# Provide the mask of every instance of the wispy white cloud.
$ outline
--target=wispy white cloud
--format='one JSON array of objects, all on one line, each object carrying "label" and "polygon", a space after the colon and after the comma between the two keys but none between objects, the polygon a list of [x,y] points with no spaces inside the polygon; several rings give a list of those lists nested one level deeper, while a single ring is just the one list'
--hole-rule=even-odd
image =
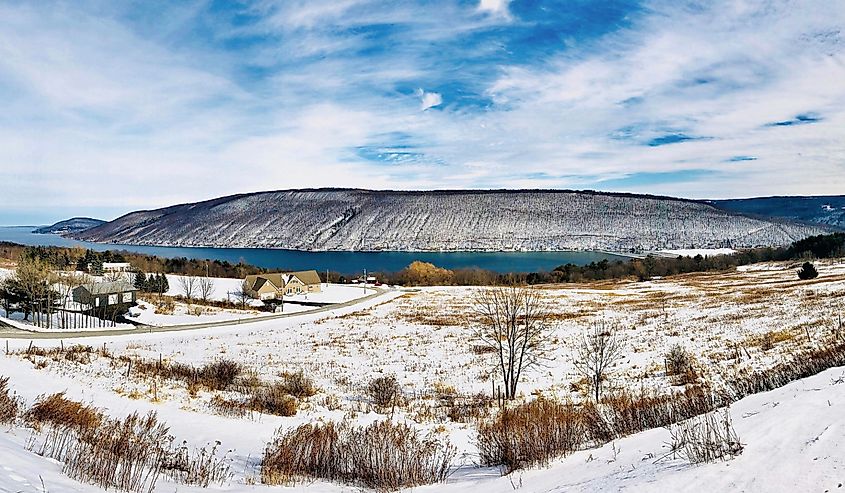
[{"label": "wispy white cloud", "polygon": [[[354,186],[380,188],[513,187],[602,188],[698,197],[840,192],[845,189],[845,63],[845,12],[819,0],[758,2],[728,1],[701,3],[650,1],[620,15],[575,3],[560,12],[500,2],[426,4],[315,0],[306,2],[255,2],[216,12],[202,2],[187,4],[172,15],[149,14],[145,23],[113,3],[48,3],[0,5],[0,171],[0,208],[11,209],[33,201],[66,214],[65,206],[143,208],[252,190],[313,186]],[[800,121],[801,114],[813,117],[799,125],[769,125],[778,122]]]},{"label": "wispy white cloud", "polygon": [[427,109],[441,105],[443,103],[443,99],[441,94],[434,92],[427,92],[422,89],[418,89],[418,95],[421,101],[421,110],[427,110]]}]

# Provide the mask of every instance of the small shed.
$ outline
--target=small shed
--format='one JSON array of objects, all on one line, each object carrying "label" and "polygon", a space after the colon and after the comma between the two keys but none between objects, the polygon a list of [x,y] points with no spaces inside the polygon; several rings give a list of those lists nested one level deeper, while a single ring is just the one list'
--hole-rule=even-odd
[{"label": "small shed", "polygon": [[117,281],[115,282],[100,282],[87,284],[79,286],[73,289],[72,293],[73,301],[79,303],[98,308],[103,307],[130,304],[136,302],[137,289],[131,284],[125,281]]}]

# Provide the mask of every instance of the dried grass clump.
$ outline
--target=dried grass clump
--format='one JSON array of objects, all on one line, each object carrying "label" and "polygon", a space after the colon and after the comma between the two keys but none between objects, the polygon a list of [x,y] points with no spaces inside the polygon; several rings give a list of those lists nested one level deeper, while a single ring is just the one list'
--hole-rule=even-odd
[{"label": "dried grass clump", "polygon": [[198,368],[183,363],[168,361],[158,361],[138,359],[127,360],[134,374],[146,377],[157,377],[167,380],[182,381],[192,389],[205,388],[211,391],[217,391],[226,390],[231,386],[235,384],[238,378],[244,371],[243,366],[233,360],[221,359],[210,363]]},{"label": "dried grass clump", "polygon": [[696,382],[698,378],[698,374],[695,370],[695,359],[682,345],[676,344],[670,348],[664,357],[666,375],[671,378],[673,385],[688,385]]},{"label": "dried grass clump", "polygon": [[63,463],[63,472],[73,479],[98,485],[106,489],[112,488],[135,493],[148,493],[153,491],[159,478],[165,475],[175,481],[194,485],[207,486],[213,482],[222,482],[229,477],[229,460],[225,455],[218,457],[216,445],[209,450],[205,447],[192,455],[185,445],[174,449],[167,425],[158,421],[156,414],[152,412],[144,416],[134,413],[121,420],[106,417],[96,408],[65,398],[62,393],[39,398],[24,417],[28,423],[43,433],[33,436],[28,445],[29,450]]},{"label": "dried grass clump", "polygon": [[446,407],[447,412],[447,416],[452,422],[463,423],[478,422],[489,417],[493,402],[493,398],[482,393],[478,393],[474,395],[442,395],[440,398],[441,403]]},{"label": "dried grass clump", "polygon": [[707,387],[699,386],[688,386],[683,391],[664,394],[653,393],[643,390],[639,394],[623,391],[605,397],[598,406],[593,402],[587,402],[580,408],[585,425],[586,437],[596,443],[604,443],[613,439],[649,429],[661,427],[707,412],[721,405],[721,400],[713,395]]},{"label": "dried grass clump", "polygon": [[731,398],[737,400],[748,395],[775,389],[795,380],[811,376],[833,367],[845,366],[845,342],[835,341],[829,345],[799,352],[791,359],[768,369],[757,371],[747,375],[734,377],[729,383],[729,387],[733,394]]},{"label": "dried grass clump", "polygon": [[447,478],[450,464],[456,452],[452,445],[431,436],[423,437],[413,428],[407,425],[383,421],[364,427],[353,427],[348,422],[305,425],[284,432],[280,431],[266,449],[261,469],[262,482],[269,484],[285,484],[309,477],[313,477],[359,485],[382,491],[393,491],[401,488],[441,482]]},{"label": "dried grass clump", "polygon": [[247,409],[254,411],[281,416],[294,416],[298,409],[298,403],[295,397],[288,394],[283,384],[276,383],[271,385],[259,388],[254,394],[247,398],[245,402]]},{"label": "dried grass clump", "polygon": [[0,377],[0,424],[6,424],[15,421],[22,407],[22,401],[20,397],[13,394],[10,396],[8,385],[8,377]]},{"label": "dried grass clump", "polygon": [[401,389],[395,376],[389,375],[387,376],[377,377],[371,380],[367,386],[366,391],[368,397],[377,408],[386,409],[397,405],[401,394]]},{"label": "dried grass clump", "polygon": [[297,413],[299,405],[296,398],[288,394],[283,384],[278,383],[270,385],[264,385],[245,389],[246,397],[229,399],[216,394],[210,401],[210,405],[213,411],[224,416],[237,417],[243,417],[255,412],[280,416],[293,416]]},{"label": "dried grass clump", "polygon": [[729,407],[722,410],[710,412],[673,425],[670,430],[670,452],[662,458],[671,456],[673,458],[679,457],[693,464],[712,462],[732,458],[742,453],[743,447],[732,425]]},{"label": "dried grass clump", "polygon": [[169,446],[172,441],[168,427],[158,421],[154,412],[142,417],[135,412],[122,420],[107,420],[93,430],[89,430],[72,442],[63,458],[53,457],[64,462],[63,472],[72,478],[81,481],[94,483],[107,488],[112,487],[132,492],[152,492],[169,452]]},{"label": "dried grass clump", "polygon": [[285,373],[281,375],[282,379],[280,383],[286,393],[301,399],[313,396],[318,393],[318,389],[311,378],[305,375],[301,370],[295,373]]},{"label": "dried grass clump", "polygon": [[64,393],[56,393],[48,396],[39,396],[34,404],[24,415],[25,422],[37,430],[41,430],[44,426],[51,426],[57,428],[67,428],[75,431],[82,432],[96,428],[104,419],[102,412],[96,408],[65,398]]},{"label": "dried grass clump", "polygon": [[218,440],[211,448],[205,447],[191,453],[185,442],[179,447],[169,453],[162,463],[162,469],[165,475],[172,480],[183,484],[207,487],[213,483],[222,484],[231,477],[228,452],[218,456],[218,448],[221,444]]},{"label": "dried grass clump", "polygon": [[571,403],[563,403],[541,398],[510,409],[505,409],[491,422],[480,424],[478,428],[478,446],[481,463],[485,465],[503,465],[507,473],[521,468],[536,465],[546,465],[550,459],[573,452],[582,442],[584,433],[582,419],[577,407]]}]

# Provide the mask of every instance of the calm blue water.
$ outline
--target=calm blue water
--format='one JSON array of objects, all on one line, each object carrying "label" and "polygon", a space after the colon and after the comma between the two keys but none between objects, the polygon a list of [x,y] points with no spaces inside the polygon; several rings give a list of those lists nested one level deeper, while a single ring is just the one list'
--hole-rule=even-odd
[{"label": "calm blue water", "polygon": [[346,274],[358,272],[362,270],[390,272],[399,271],[415,260],[430,262],[440,267],[451,269],[474,267],[503,273],[512,272],[533,272],[548,271],[567,263],[582,265],[595,261],[624,259],[625,257],[598,252],[442,252],[306,252],[276,249],[180,247],[164,247],[91,243],[69,239],[56,235],[35,234],[31,232],[35,226],[21,227],[0,227],[0,241],[7,241],[26,245],[79,246],[98,251],[109,250],[121,250],[172,258],[182,257],[226,261],[236,263],[242,260],[246,263],[266,268],[285,270],[316,269],[321,271],[327,269]]}]

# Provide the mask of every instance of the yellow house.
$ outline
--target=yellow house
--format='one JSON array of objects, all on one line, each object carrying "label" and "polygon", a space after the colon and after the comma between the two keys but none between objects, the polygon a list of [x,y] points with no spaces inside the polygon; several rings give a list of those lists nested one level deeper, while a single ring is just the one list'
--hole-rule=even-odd
[{"label": "yellow house", "polygon": [[279,299],[284,295],[291,295],[321,292],[321,282],[319,276],[315,270],[252,275],[246,276],[245,281],[248,287],[247,293],[254,298],[262,300]]}]

